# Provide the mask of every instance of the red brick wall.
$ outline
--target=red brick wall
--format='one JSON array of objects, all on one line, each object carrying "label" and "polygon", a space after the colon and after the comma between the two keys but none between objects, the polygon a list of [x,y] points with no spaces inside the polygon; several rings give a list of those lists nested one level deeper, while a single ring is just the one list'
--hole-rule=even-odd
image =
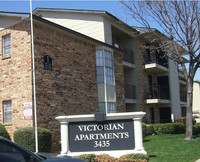
[{"label": "red brick wall", "polygon": [[115,82],[116,86],[115,84],[116,92],[116,106],[117,112],[124,112],[126,111],[125,98],[124,81],[124,76],[123,59],[123,54],[121,53],[114,52],[114,64],[115,78]]},{"label": "red brick wall", "polygon": [[[138,65],[139,81],[140,99],[140,103],[141,111],[147,112],[143,119],[144,122],[148,123],[152,122],[150,120],[150,109],[151,107],[154,108],[154,114],[155,122],[159,122],[159,111],[158,109],[159,105],[151,104],[146,104],[145,97],[148,92],[149,88],[148,77],[148,75],[151,75],[152,77],[152,84],[157,84],[157,75],[153,73],[147,72],[145,71],[144,66],[144,55],[146,52],[146,47],[145,49],[146,43],[143,39],[138,39],[137,42],[137,48],[138,52],[137,59]],[[154,61],[155,57],[154,54],[153,56],[152,54],[151,57]]]},{"label": "red brick wall", "polygon": [[[3,101],[12,100],[12,124],[4,124],[6,128],[12,139],[13,139],[12,135],[15,130],[24,127],[29,126],[33,126],[33,120],[24,120],[23,108],[22,104],[26,102],[32,102],[32,81],[31,58],[31,46],[30,27],[30,23],[25,21],[22,22],[11,27],[0,31],[0,123],[3,123]],[[11,56],[6,58],[2,58],[2,36],[7,34],[11,34]]]},{"label": "red brick wall", "polygon": [[146,114],[143,119],[144,122],[149,122],[150,116],[149,112],[149,108],[147,104],[145,104],[145,96],[147,93],[149,87],[148,86],[148,75],[145,71],[143,66],[144,64],[144,54],[146,51],[145,47],[146,43],[142,39],[138,39],[137,42],[137,50],[138,52],[137,57],[138,67],[139,81],[140,99],[140,105],[141,111],[147,112],[146,113]]},{"label": "red brick wall", "polygon": [[[84,41],[77,39],[65,34],[64,32],[58,31],[52,29],[47,26],[42,26],[37,23],[34,27],[35,60],[36,70],[36,86],[37,104],[38,126],[42,127],[47,128],[53,131],[54,150],[58,150],[61,148],[58,144],[60,140],[60,132],[59,130],[60,126],[59,122],[54,118],[62,115],[87,114],[91,114],[97,112],[98,106],[98,98],[96,74],[96,57],[95,46]],[[52,59],[52,70],[44,70],[44,62],[43,57],[48,54]]]},{"label": "red brick wall", "polygon": [[[96,58],[95,45],[69,35],[62,31],[35,22],[34,27],[34,41],[36,76],[36,91],[37,113],[37,118],[38,126],[52,130],[53,136],[53,151],[56,151],[60,150],[59,142],[60,140],[60,123],[54,118],[61,115],[88,114],[92,114],[98,111],[98,96],[96,70]],[[3,123],[3,110],[2,103],[6,100],[12,100],[13,114],[13,120],[12,124],[5,124],[6,128],[11,136],[12,137],[14,131],[17,129],[28,126],[34,126],[33,120],[24,120],[23,108],[22,104],[26,102],[33,102],[32,71],[31,45],[30,26],[30,22],[24,21],[5,30],[0,30],[0,48],[2,48],[2,36],[9,33],[11,34],[11,57],[7,58],[2,58],[2,49],[0,51],[0,91],[1,95],[0,100],[0,122]],[[124,82],[123,55],[119,53],[114,52],[115,78],[116,86],[117,112],[125,112]],[[48,55],[53,59],[52,70],[44,70],[44,56]]]}]

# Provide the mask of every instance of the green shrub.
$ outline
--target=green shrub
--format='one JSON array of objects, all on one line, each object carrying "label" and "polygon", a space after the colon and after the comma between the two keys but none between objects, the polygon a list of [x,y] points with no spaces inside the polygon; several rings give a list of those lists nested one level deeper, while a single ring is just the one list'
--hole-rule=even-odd
[{"label": "green shrub", "polygon": [[152,135],[156,132],[154,132],[154,128],[152,124],[148,124],[142,123],[143,135],[143,137],[150,136],[148,135]]},{"label": "green shrub", "polygon": [[133,159],[123,156],[117,159],[116,160],[115,162],[148,162],[148,160],[142,159]]},{"label": "green shrub", "polygon": [[124,156],[119,157],[121,158],[116,159],[117,162],[136,162],[136,160],[135,159],[131,159]]},{"label": "green shrub", "polygon": [[196,135],[200,134],[200,123],[195,123],[197,124],[193,125],[193,131],[194,135]]},{"label": "green shrub", "polygon": [[153,125],[155,133],[158,134],[175,134],[184,133],[185,131],[185,126],[181,123],[167,123],[163,124],[155,124]]},{"label": "green shrub", "polygon": [[116,162],[117,159],[108,155],[109,154],[103,154],[101,155],[96,155],[95,162]]},{"label": "green shrub", "polygon": [[[14,134],[14,141],[23,147],[24,147],[33,152],[35,151],[35,129],[32,127],[25,127],[27,128],[22,128],[15,131]],[[38,128],[38,151],[41,152],[51,152],[51,132],[49,130],[42,128]]]},{"label": "green shrub", "polygon": [[149,156],[144,154],[130,154],[124,155],[119,158],[115,158],[110,156],[111,155],[105,154],[98,155],[92,154],[83,154],[85,155],[74,156],[77,158],[85,160],[87,162],[148,162],[149,158]]},{"label": "green shrub", "polygon": [[145,154],[128,154],[121,157],[123,157],[130,158],[128,159],[134,160],[140,162],[138,161],[142,162],[146,162],[145,161],[147,162],[149,160],[149,156]]},{"label": "green shrub", "polygon": [[95,162],[95,159],[96,155],[94,154],[82,154],[84,155],[74,156],[77,158],[85,160],[87,162]]},{"label": "green shrub", "polygon": [[10,140],[10,137],[4,126],[5,125],[0,124],[0,136],[2,137]]},{"label": "green shrub", "polygon": [[[177,123],[181,123],[185,125],[183,126],[186,126],[186,117],[179,117],[175,119],[176,124]],[[196,122],[196,121],[194,117],[192,118],[193,124],[193,126]]]}]

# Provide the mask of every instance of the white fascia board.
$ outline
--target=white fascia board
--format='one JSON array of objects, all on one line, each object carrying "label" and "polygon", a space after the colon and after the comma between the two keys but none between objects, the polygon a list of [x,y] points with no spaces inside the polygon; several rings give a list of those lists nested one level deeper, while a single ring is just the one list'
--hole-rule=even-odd
[{"label": "white fascia board", "polygon": [[156,63],[150,63],[152,64],[147,64],[145,65],[145,69],[156,68],[157,68],[161,69],[165,71],[169,71],[168,68],[167,68]]},{"label": "white fascia board", "polygon": [[164,104],[169,104],[170,102],[170,100],[158,99],[147,99],[146,102],[148,104],[157,104],[155,103],[159,104],[157,103]]},{"label": "white fascia board", "polygon": [[28,18],[29,16],[28,12],[27,14],[25,13],[12,13],[0,12],[0,15],[3,16],[16,17],[21,17],[22,20]]},{"label": "white fascia board", "polygon": [[[113,120],[128,119],[141,118],[147,113],[143,112],[130,112],[126,113],[126,112],[124,113],[110,113],[106,114],[106,120]],[[60,116],[56,117],[56,121],[57,120],[60,122],[70,122],[87,121],[94,121],[95,119],[95,115],[93,114],[89,114],[85,115],[74,115],[64,116]]]}]

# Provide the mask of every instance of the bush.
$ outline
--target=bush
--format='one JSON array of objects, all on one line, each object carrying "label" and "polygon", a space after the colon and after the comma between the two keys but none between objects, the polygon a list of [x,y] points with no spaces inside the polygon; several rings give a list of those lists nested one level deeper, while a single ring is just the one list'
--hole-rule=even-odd
[{"label": "bush", "polygon": [[155,133],[158,134],[175,134],[184,133],[185,131],[185,126],[181,123],[168,123],[164,124],[155,124],[153,125]]},{"label": "bush", "polygon": [[5,125],[0,124],[0,136],[2,137],[10,140],[10,137],[4,126]]},{"label": "bush", "polygon": [[146,161],[147,162],[149,160],[149,156],[145,154],[128,154],[121,157],[125,157],[136,161],[145,162]]},{"label": "bush", "polygon": [[196,135],[200,134],[200,123],[195,123],[197,124],[193,125],[193,131],[194,135]]},{"label": "bush", "polygon": [[150,136],[148,135],[152,135],[156,132],[154,132],[154,128],[153,125],[149,124],[142,123],[143,135],[143,137]]},{"label": "bush", "polygon": [[85,160],[87,162],[148,162],[149,158],[149,156],[144,154],[130,154],[124,155],[119,158],[115,158],[110,156],[111,155],[105,154],[100,155],[90,154],[83,154],[85,155],[74,156],[77,158]]},{"label": "bush", "polygon": [[[32,127],[25,127],[27,128],[22,128],[15,131],[14,134],[14,141],[23,147],[24,147],[29,150],[33,152],[35,151],[35,129]],[[49,130],[42,128],[38,128],[38,151],[41,152],[51,152],[51,132]]]},{"label": "bush", "polygon": [[106,154],[102,154],[104,155],[96,155],[95,161],[98,162],[116,162],[117,159]]},{"label": "bush", "polygon": [[96,155],[94,154],[82,154],[84,155],[74,156],[77,158],[85,160],[87,162],[95,162],[95,159]]},{"label": "bush", "polygon": [[[179,117],[175,119],[176,124],[177,123],[181,123],[185,125],[183,126],[186,126],[186,117]],[[196,121],[194,117],[192,118],[193,124],[193,126],[196,122]]]}]

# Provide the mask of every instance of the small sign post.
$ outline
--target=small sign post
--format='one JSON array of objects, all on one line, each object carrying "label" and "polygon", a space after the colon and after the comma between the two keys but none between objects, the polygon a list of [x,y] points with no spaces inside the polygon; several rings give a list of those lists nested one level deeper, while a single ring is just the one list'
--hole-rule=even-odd
[{"label": "small sign post", "polygon": [[60,122],[61,126],[61,154],[66,154],[70,156],[74,156],[76,155],[92,153],[97,154],[101,154],[105,153],[115,157],[119,157],[126,154],[131,153],[138,153],[147,154],[143,147],[142,128],[142,119],[145,114],[144,112],[130,112],[128,113],[122,113],[106,114],[106,120],[98,121],[94,120],[96,119],[94,114],[86,115],[59,116],[55,118]]}]

